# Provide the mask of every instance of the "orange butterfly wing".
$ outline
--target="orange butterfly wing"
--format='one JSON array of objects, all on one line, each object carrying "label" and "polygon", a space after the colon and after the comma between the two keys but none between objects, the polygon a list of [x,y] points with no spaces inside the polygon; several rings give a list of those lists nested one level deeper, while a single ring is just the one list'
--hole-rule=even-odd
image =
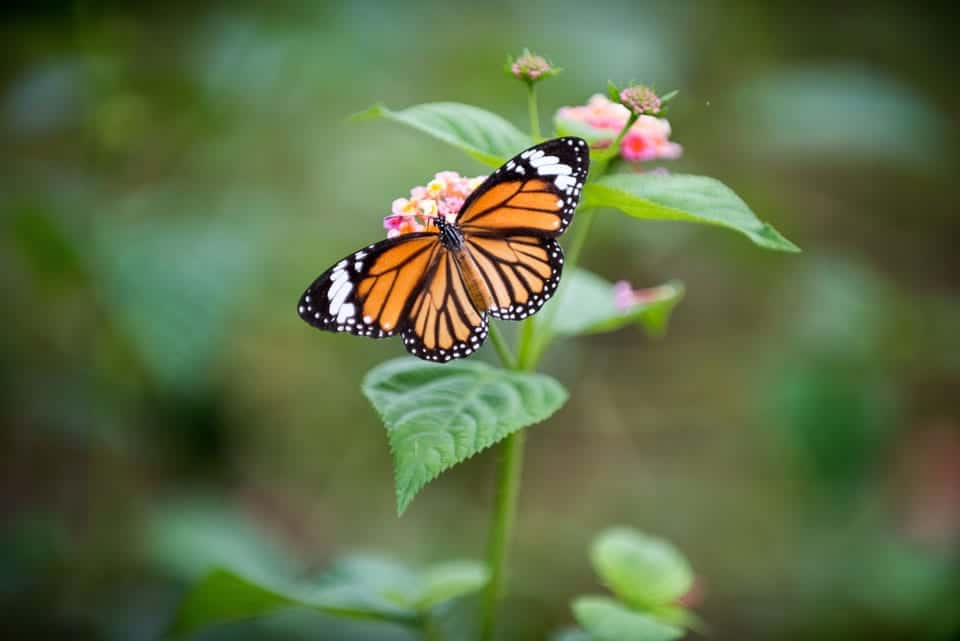
[{"label": "orange butterfly wing", "polygon": [[316,279],[301,297],[297,313],[309,324],[320,329],[378,338],[392,336],[402,328],[413,298],[422,288],[424,276],[443,248],[436,233],[423,232],[408,234],[371,245],[344,258]]}]

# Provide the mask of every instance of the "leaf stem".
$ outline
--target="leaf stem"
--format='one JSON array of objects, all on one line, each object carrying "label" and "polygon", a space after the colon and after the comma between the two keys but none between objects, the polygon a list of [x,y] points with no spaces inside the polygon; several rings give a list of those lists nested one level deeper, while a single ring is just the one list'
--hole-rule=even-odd
[{"label": "leaf stem", "polygon": [[525,431],[521,429],[508,436],[500,447],[500,453],[494,521],[491,527],[487,556],[490,569],[490,579],[484,594],[481,641],[491,641],[496,631],[498,607],[504,593],[506,577],[506,565],[508,545],[515,518],[517,501],[520,485],[525,437]]},{"label": "leaf stem", "polygon": [[508,369],[517,369],[517,360],[506,341],[503,337],[498,328],[493,321],[488,324],[488,332],[492,343],[503,366]]},{"label": "leaf stem", "polygon": [[530,123],[531,135],[535,143],[541,141],[541,135],[539,121],[539,116],[536,91],[535,83],[529,81],[528,86],[528,112]]}]

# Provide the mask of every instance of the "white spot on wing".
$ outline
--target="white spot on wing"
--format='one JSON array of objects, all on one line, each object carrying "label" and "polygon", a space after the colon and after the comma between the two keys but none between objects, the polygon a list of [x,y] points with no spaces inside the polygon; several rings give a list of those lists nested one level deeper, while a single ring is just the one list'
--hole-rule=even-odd
[{"label": "white spot on wing", "polygon": [[559,163],[559,158],[556,156],[544,156],[542,151],[537,153],[540,155],[536,155],[530,160],[530,164],[534,167],[539,167],[545,165],[551,165]]},{"label": "white spot on wing", "polygon": [[538,168],[538,173],[541,175],[567,175],[572,174],[573,170],[569,165],[561,164],[556,164],[552,165],[549,165]]},{"label": "white spot on wing", "polygon": [[341,305],[337,314],[337,323],[343,323],[354,316],[355,312],[355,305],[351,303]]},{"label": "white spot on wing", "polygon": [[331,279],[332,283],[327,293],[329,300],[333,300],[338,295],[340,290],[344,287],[344,285],[349,283],[347,271],[339,270],[334,272]]},{"label": "white spot on wing", "polygon": [[330,315],[338,315],[341,308],[344,304],[347,297],[353,289],[353,285],[348,281],[344,280],[342,285],[339,288],[336,295],[331,300],[329,309]]}]

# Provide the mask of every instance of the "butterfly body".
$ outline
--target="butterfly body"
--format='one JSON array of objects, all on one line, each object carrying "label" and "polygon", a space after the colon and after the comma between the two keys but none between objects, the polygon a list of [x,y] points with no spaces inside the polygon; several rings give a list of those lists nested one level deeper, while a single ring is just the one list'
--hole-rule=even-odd
[{"label": "butterfly body", "polygon": [[308,323],[320,329],[378,338],[388,337],[401,332],[406,350],[422,359],[441,363],[473,353],[487,337],[487,315],[518,321],[536,312],[553,295],[562,273],[563,253],[555,238],[564,232],[572,219],[590,163],[586,143],[578,138],[553,139],[520,153],[497,170],[467,198],[453,222],[439,215],[426,231],[410,233],[376,243],[341,260],[314,281],[301,298],[297,313]]}]

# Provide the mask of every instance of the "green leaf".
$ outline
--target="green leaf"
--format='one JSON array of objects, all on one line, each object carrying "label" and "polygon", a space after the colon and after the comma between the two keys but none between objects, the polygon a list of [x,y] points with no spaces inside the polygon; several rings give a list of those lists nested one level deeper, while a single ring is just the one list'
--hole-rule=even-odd
[{"label": "green leaf", "polygon": [[549,637],[550,641],[593,641],[593,638],[585,631],[578,627],[571,626],[566,628],[561,629],[555,632]]},{"label": "green leaf", "polygon": [[380,103],[353,117],[358,119],[382,117],[417,129],[462,150],[475,159],[492,167],[499,167],[505,160],[533,144],[532,139],[497,114],[470,105],[443,102],[421,104],[398,111],[391,110]]},{"label": "green leaf", "polygon": [[410,357],[386,362],[370,371],[364,380],[363,391],[385,422],[394,459],[398,512],[402,514],[418,491],[443,471],[489,447],[517,430],[545,420],[566,402],[567,392],[559,383],[546,375],[501,370],[477,361],[429,364]]},{"label": "green leaf", "polygon": [[180,638],[209,626],[264,616],[292,607],[308,608],[331,616],[375,620],[411,625],[417,621],[418,614],[414,611],[397,607],[385,601],[379,601],[357,591],[336,587],[323,590],[312,589],[306,586],[261,583],[226,569],[217,569],[209,574],[187,594],[180,606],[168,634],[170,638]]},{"label": "green leaf", "polygon": [[667,605],[649,610],[649,614],[658,620],[662,622],[695,631],[702,635],[706,635],[709,631],[708,627],[702,619],[694,612],[680,605]]},{"label": "green leaf", "polygon": [[660,97],[661,104],[665,104],[677,96],[680,90],[673,90],[666,93]]},{"label": "green leaf", "polygon": [[605,583],[615,594],[632,607],[648,610],[675,603],[677,599],[689,591],[693,583],[693,572],[684,557],[670,544],[664,540],[648,536],[628,528],[613,528],[599,535],[592,544],[590,554],[593,565]]},{"label": "green leaf", "polygon": [[215,568],[229,568],[246,576],[290,576],[294,566],[283,550],[262,531],[235,511],[224,508],[223,500],[211,497],[172,502],[154,508],[146,518],[141,538],[144,556],[158,572],[185,581],[196,581]]},{"label": "green leaf", "polygon": [[486,584],[489,575],[486,565],[477,561],[457,560],[438,563],[418,572],[404,564],[389,559],[372,556],[352,556],[337,561],[330,570],[321,577],[320,586],[327,588],[348,588],[355,594],[375,595],[393,606],[424,613],[435,605],[478,590]]},{"label": "green leaf", "polygon": [[659,621],[645,614],[629,610],[613,599],[599,596],[587,596],[576,599],[572,606],[576,620],[597,641],[670,641],[681,638],[685,633],[682,629]]},{"label": "green leaf", "polygon": [[392,606],[413,610],[421,589],[421,579],[419,574],[407,565],[394,560],[377,556],[353,555],[338,560],[318,579],[318,584],[321,588],[342,590],[348,593],[369,595],[376,599],[386,602]]},{"label": "green leaf", "polygon": [[662,335],[672,310],[681,299],[685,290],[680,282],[672,282],[656,287],[644,290],[646,298],[623,311],[615,305],[614,284],[586,270],[578,268],[563,281],[554,301],[549,306],[557,305],[556,310],[549,308],[535,318],[538,326],[550,321],[553,333],[569,336],[610,332],[631,324],[640,323],[652,336]]},{"label": "green leaf", "polygon": [[454,599],[469,593],[478,591],[486,585],[489,579],[489,571],[486,564],[474,561],[451,561],[433,565],[421,574],[422,582],[421,595],[417,602],[418,609],[422,611],[430,608],[440,603]]},{"label": "green leaf", "polygon": [[608,80],[607,93],[610,100],[616,103],[620,103],[620,91],[613,81]]},{"label": "green leaf", "polygon": [[617,174],[604,177],[586,185],[583,191],[582,208],[599,207],[616,208],[636,218],[687,221],[726,227],[744,234],[759,246],[779,251],[798,252],[799,248],[784,237],[771,225],[761,222],[746,204],[730,189],[717,180],[701,176],[673,174],[667,175],[645,173],[641,174]]}]

